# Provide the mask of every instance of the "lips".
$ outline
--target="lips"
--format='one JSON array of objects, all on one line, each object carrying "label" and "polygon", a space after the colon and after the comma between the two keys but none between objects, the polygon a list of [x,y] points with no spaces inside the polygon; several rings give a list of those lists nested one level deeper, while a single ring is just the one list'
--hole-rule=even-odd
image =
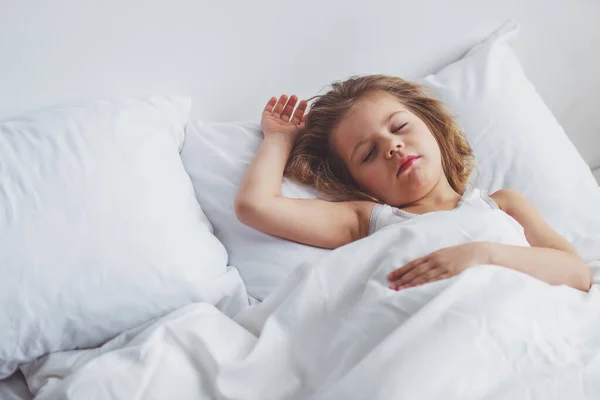
[{"label": "lips", "polygon": [[405,156],[400,159],[398,163],[398,168],[396,176],[400,175],[403,172],[409,169],[420,156],[412,155],[408,156]]}]

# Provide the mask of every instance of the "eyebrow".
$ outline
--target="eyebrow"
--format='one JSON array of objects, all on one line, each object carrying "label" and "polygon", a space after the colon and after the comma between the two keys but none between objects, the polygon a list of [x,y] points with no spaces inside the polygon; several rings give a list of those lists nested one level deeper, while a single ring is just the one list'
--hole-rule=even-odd
[{"label": "eyebrow", "polygon": [[[352,152],[350,158],[351,162],[354,156],[354,155],[358,149],[360,147],[368,141],[369,141],[369,138],[365,138],[357,143]],[[397,114],[404,112],[406,112],[402,110],[400,110],[392,113],[385,118],[382,125],[387,125],[392,118]]]}]

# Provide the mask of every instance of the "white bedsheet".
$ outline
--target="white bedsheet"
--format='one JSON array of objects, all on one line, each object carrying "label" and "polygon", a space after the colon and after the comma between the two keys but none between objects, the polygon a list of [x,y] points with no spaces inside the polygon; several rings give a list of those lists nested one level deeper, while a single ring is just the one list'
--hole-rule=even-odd
[{"label": "white bedsheet", "polygon": [[397,292],[388,289],[385,277],[390,270],[434,249],[475,239],[520,244],[523,234],[502,211],[466,211],[427,214],[408,223],[386,228],[370,237],[334,251],[317,264],[300,266],[265,302],[244,309],[232,320],[208,304],[193,304],[162,319],[119,336],[101,348],[52,354],[22,368],[37,399],[262,399],[476,399],[600,399],[600,288],[596,286],[587,294],[565,286],[554,287],[523,274],[502,267],[485,265],[471,268],[455,278]]}]

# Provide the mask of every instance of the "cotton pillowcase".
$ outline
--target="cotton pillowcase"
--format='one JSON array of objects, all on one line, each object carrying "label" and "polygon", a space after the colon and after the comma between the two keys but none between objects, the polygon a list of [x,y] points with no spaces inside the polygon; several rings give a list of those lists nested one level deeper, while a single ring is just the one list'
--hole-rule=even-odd
[{"label": "cotton pillowcase", "polygon": [[[244,225],[237,219],[234,209],[234,200],[246,169],[262,140],[262,133],[258,124],[250,123],[205,123],[201,121],[191,121],[186,128],[185,142],[180,155],[194,186],[197,199],[211,222],[216,236],[226,247],[229,258],[229,264],[237,268],[246,286],[248,294],[259,300],[264,299],[299,263],[316,260],[326,254],[329,250],[304,245],[268,235]],[[282,194],[287,197],[300,198],[316,198],[316,192],[309,187],[297,184],[285,179],[282,188]]]},{"label": "cotton pillowcase", "polygon": [[195,301],[206,301],[214,305],[228,295],[227,291],[235,286],[236,271],[227,272],[227,255],[195,199],[192,186],[179,157],[190,108],[190,99],[177,97],[152,97],[139,100],[99,101],[31,114],[15,120],[0,123],[0,307],[0,379],[9,376],[17,367],[46,353],[95,346],[128,329]]},{"label": "cotton pillowcase", "polygon": [[463,128],[475,153],[477,168],[471,179],[473,185],[493,192],[503,188],[513,188],[527,197],[535,206],[552,227],[572,243],[587,263],[600,259],[600,189],[590,169],[525,74],[510,44],[517,37],[519,26],[515,21],[509,21],[500,29],[470,51],[460,60],[423,79],[422,83],[431,88],[434,92],[453,112],[459,125]]},{"label": "cotton pillowcase", "polygon": [[[588,262],[600,258],[600,214],[597,210],[600,200],[599,190],[588,167],[524,73],[510,45],[518,31],[518,25],[512,20],[476,46],[462,58],[420,81],[442,99],[457,116],[457,121],[464,130],[475,152],[477,167],[471,181],[474,186],[492,191],[504,188],[515,188],[528,197],[555,229],[571,241]],[[320,257],[328,250],[313,248],[262,234],[243,225],[235,217],[233,205],[239,183],[261,140],[261,133],[258,124],[230,123],[207,123],[193,120],[189,125],[182,156],[186,169],[192,178],[197,198],[215,228],[215,233],[228,250],[231,264],[237,266],[250,294],[262,300],[298,264]],[[283,194],[289,197],[314,198],[317,194],[308,188],[284,180]],[[562,163],[556,162],[559,155]]]}]

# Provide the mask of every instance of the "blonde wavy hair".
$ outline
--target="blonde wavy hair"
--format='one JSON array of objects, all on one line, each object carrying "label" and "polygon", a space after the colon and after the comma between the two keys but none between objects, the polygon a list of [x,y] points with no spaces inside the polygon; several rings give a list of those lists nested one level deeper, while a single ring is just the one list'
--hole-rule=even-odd
[{"label": "blonde wavy hair", "polygon": [[382,75],[354,76],[344,81],[334,82],[327,93],[312,97],[309,101],[314,101],[305,117],[304,124],[298,135],[285,169],[285,176],[301,183],[311,185],[335,201],[367,200],[381,202],[362,190],[352,177],[344,162],[333,151],[330,140],[331,134],[343,118],[349,114],[356,103],[366,95],[378,92],[386,92],[392,94],[410,111],[421,119],[433,134],[440,148],[443,170],[452,188],[461,195],[464,191],[470,174],[473,168],[472,151],[462,132],[441,101],[429,96],[421,85],[397,77]]}]

